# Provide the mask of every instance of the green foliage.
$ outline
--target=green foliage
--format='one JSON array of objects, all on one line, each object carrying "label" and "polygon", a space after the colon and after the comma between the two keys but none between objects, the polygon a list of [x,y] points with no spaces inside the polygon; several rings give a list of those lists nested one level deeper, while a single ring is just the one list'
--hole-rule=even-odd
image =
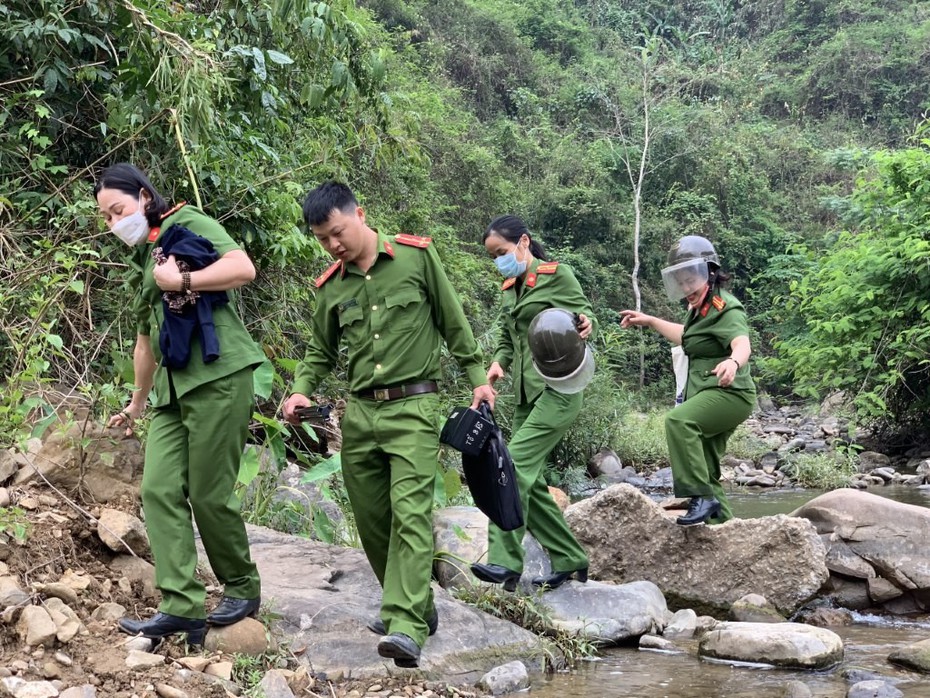
[{"label": "green foliage", "polygon": [[926,223],[930,214],[930,140],[924,138],[913,149],[877,153],[873,158],[874,171],[866,171],[847,203],[845,216],[852,228],[840,234],[832,251],[819,254],[811,272],[793,283],[789,309],[803,318],[805,331],[776,343],[781,358],[771,369],[790,373],[798,394],[817,397],[836,390],[849,391],[861,421],[917,431],[925,429],[930,411],[930,383],[927,357],[930,352],[930,249]]},{"label": "green foliage", "polygon": [[25,511],[18,507],[0,507],[0,534],[6,534],[23,543],[27,540],[31,526]]},{"label": "green foliage", "polygon": [[579,662],[596,654],[596,647],[591,641],[556,627],[545,606],[540,603],[542,591],[533,596],[522,593],[505,592],[493,586],[482,585],[460,587],[455,590],[456,598],[472,605],[484,612],[515,624],[543,637],[543,651],[548,672],[575,668]]},{"label": "green foliage", "polygon": [[829,490],[848,486],[852,477],[857,471],[857,461],[854,451],[836,451],[813,454],[800,453],[792,457],[790,468],[791,476],[801,487]]}]

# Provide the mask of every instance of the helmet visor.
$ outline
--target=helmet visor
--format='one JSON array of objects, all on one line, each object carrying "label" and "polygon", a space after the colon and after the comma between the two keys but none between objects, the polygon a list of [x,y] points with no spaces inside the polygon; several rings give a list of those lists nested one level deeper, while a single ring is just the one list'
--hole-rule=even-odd
[{"label": "helmet visor", "polygon": [[566,394],[573,394],[582,391],[592,379],[595,371],[595,362],[590,348],[586,343],[584,357],[577,369],[567,375],[560,377],[547,376],[541,371],[534,360],[534,366],[547,385],[555,391]]},{"label": "helmet visor", "polygon": [[699,290],[708,283],[709,275],[707,262],[703,259],[689,259],[674,265],[664,268],[661,273],[666,292],[670,300],[678,301]]}]

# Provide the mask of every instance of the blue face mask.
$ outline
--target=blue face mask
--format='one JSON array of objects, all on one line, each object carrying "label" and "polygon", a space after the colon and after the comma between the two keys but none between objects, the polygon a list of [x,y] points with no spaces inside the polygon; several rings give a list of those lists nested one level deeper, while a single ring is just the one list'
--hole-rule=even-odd
[{"label": "blue face mask", "polygon": [[500,273],[506,278],[514,278],[523,274],[527,266],[526,262],[517,261],[515,252],[513,251],[495,258],[494,261]]}]

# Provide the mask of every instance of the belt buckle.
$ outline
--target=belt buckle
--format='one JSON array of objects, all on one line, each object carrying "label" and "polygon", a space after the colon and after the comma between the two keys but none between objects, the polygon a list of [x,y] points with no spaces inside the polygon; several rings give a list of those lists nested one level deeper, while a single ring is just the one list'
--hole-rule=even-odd
[{"label": "belt buckle", "polygon": [[389,389],[384,388],[382,389],[373,389],[374,397],[376,401],[388,401],[390,398]]}]

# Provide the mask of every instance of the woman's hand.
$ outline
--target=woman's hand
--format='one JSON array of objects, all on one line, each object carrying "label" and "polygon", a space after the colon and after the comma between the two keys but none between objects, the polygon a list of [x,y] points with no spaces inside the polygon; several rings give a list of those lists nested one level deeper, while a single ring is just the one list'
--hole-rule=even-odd
[{"label": "woman's hand", "polygon": [[592,328],[592,324],[590,318],[583,314],[579,314],[578,317],[577,329],[582,339],[586,339],[591,334]]},{"label": "woman's hand", "polygon": [[505,372],[497,361],[492,363],[487,372],[487,379],[489,386],[493,387],[495,382],[505,376]]},{"label": "woman's hand", "polygon": [[739,366],[734,359],[728,358],[720,362],[711,372],[718,377],[718,385],[723,388],[729,387],[732,384],[738,370]]},{"label": "woman's hand", "polygon": [[145,408],[144,405],[140,406],[130,402],[125,409],[115,415],[111,416],[106,425],[111,428],[120,427],[125,427],[125,436],[129,437],[133,435],[133,426],[136,420],[140,418]]},{"label": "woman's hand", "polygon": [[156,283],[162,291],[180,291],[183,287],[183,278],[174,255],[170,255],[164,263],[156,265],[153,270],[153,275]]},{"label": "woman's hand", "polygon": [[621,320],[621,327],[625,329],[631,327],[651,327],[655,320],[654,316],[649,315],[633,310],[620,310]]}]

